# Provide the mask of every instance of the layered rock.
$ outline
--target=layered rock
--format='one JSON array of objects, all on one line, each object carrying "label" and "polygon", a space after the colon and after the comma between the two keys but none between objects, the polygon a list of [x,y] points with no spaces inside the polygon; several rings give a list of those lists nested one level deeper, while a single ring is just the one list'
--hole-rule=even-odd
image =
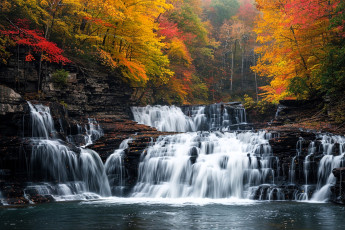
[{"label": "layered rock", "polygon": [[342,204],[345,204],[345,167],[340,167],[342,168],[336,168],[332,170],[333,175],[336,177],[336,183],[335,185],[331,187],[332,197],[331,195],[331,200],[334,202]]}]

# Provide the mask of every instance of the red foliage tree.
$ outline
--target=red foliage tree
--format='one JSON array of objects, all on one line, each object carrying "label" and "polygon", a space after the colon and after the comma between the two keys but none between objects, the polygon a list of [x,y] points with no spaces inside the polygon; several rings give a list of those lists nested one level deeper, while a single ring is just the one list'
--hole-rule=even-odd
[{"label": "red foliage tree", "polygon": [[43,33],[37,30],[30,29],[26,20],[18,20],[16,24],[11,26],[6,30],[0,30],[1,34],[11,39],[16,44],[25,46],[29,48],[29,51],[26,57],[25,61],[31,61],[35,60],[33,54],[37,54],[42,55],[42,60],[55,63],[60,63],[65,64],[71,62],[70,60],[62,55],[63,51],[53,42],[48,41],[43,35]]}]

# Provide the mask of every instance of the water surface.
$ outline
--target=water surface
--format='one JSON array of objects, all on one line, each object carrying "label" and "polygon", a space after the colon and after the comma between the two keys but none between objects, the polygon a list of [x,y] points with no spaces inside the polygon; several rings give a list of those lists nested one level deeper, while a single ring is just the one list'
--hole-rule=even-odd
[{"label": "water surface", "polygon": [[261,202],[245,200],[240,201],[228,199],[211,200],[207,199],[194,200],[174,199],[111,198],[102,200],[77,202],[54,203],[18,208],[0,208],[0,229],[314,229],[345,229],[345,207],[327,203],[278,202]]}]

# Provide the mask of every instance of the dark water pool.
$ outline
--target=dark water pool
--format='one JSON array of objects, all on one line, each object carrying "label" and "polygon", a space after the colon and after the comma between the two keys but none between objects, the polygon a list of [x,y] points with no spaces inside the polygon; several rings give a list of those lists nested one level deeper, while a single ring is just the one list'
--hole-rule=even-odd
[{"label": "dark water pool", "polygon": [[0,208],[0,229],[313,229],[345,229],[345,207],[327,203],[276,202],[256,202],[248,201],[242,202],[221,200],[215,201],[202,200],[198,201],[178,200],[152,200],[117,198],[112,198],[104,200],[45,204],[33,206],[12,208]]}]

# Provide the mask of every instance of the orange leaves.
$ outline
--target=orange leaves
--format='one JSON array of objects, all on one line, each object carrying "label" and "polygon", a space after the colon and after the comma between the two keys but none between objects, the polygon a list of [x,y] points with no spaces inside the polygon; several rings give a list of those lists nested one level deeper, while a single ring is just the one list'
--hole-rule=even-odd
[{"label": "orange leaves", "polygon": [[[275,0],[256,0],[262,13],[257,21],[255,30],[258,36],[257,41],[263,45],[255,51],[262,56],[258,61],[256,66],[251,69],[263,76],[272,77],[271,85],[261,88],[266,91],[265,98],[277,102],[277,98],[282,99],[289,96],[294,93],[296,97],[301,98],[307,97],[310,91],[317,89],[319,68],[326,57],[326,52],[328,43],[332,35],[329,30],[330,23],[329,19],[338,0],[332,0],[328,1],[322,0],[284,0],[277,5]],[[297,91],[291,86],[291,82],[298,78],[303,83]]]},{"label": "orange leaves", "polygon": [[117,63],[114,61],[110,53],[107,52],[101,49],[98,50],[99,59],[102,65],[103,65],[112,69],[116,69],[114,68],[118,67]]},{"label": "orange leaves", "polygon": [[291,18],[291,21],[286,25],[289,26],[298,25],[305,29],[316,24],[317,21],[321,20],[327,20],[334,10],[339,1],[340,0],[325,1],[327,0],[288,0],[284,6],[284,11],[287,17]]},{"label": "orange leaves", "polygon": [[103,26],[105,27],[116,28],[116,26],[110,23],[98,18],[94,18],[89,16],[85,16],[84,18],[83,16],[83,19],[88,21],[97,25]]},{"label": "orange leaves", "polygon": [[148,80],[148,76],[146,74],[145,68],[142,64],[137,62],[136,60],[131,61],[121,55],[117,56],[117,63],[114,59],[111,53],[109,53],[99,48],[98,52],[99,58],[101,62],[101,64],[112,69],[119,68],[122,70],[123,75],[127,78],[132,81],[142,82],[146,82]]},{"label": "orange leaves", "polygon": [[168,52],[167,52],[170,59],[173,63],[179,62],[185,66],[188,67],[190,64],[191,66],[192,59],[185,45],[181,40],[176,37],[172,39],[170,44],[168,44]]},{"label": "orange leaves", "polygon": [[31,53],[30,53],[25,57],[25,61],[28,62],[30,62],[34,60],[35,60],[35,59]]},{"label": "orange leaves", "polygon": [[129,79],[141,82],[145,82],[148,80],[148,76],[146,74],[145,66],[142,64],[138,62],[134,61],[130,61],[126,58],[124,57],[120,57],[119,60],[119,65],[122,70],[122,74],[123,73],[125,77],[129,78]]}]

